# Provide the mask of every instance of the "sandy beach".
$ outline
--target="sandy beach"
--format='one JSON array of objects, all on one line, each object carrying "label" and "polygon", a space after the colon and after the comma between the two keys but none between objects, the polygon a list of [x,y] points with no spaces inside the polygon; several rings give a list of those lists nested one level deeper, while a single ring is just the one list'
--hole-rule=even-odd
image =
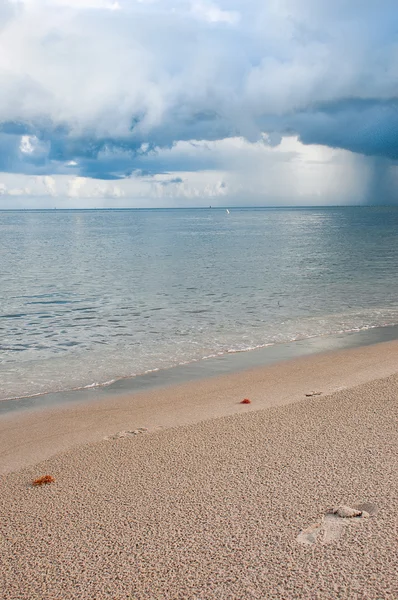
[{"label": "sandy beach", "polygon": [[[273,366],[142,393],[48,410],[13,414],[0,418],[0,464],[2,475],[0,502],[0,583],[3,599],[175,599],[273,598],[284,599],[394,599],[398,597],[397,519],[398,483],[398,342],[387,343],[283,362]],[[327,510],[340,506],[357,507],[365,503],[370,509],[350,519],[329,515]],[[30,485],[34,479],[46,474],[54,476],[55,483],[37,488]],[[118,431],[136,431],[128,437],[113,437]],[[245,397],[252,399],[248,406],[239,403]],[[323,394],[306,397],[312,390]]]}]

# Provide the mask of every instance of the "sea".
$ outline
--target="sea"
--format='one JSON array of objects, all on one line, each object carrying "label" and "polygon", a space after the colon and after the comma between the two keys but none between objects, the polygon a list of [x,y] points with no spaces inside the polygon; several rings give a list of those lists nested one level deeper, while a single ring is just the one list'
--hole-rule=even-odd
[{"label": "sea", "polygon": [[238,353],[251,353],[258,348],[277,347],[299,341],[398,325],[398,207],[271,208],[223,208],[181,209],[0,211],[0,399],[16,399],[57,392],[104,387],[150,373],[161,372]]}]

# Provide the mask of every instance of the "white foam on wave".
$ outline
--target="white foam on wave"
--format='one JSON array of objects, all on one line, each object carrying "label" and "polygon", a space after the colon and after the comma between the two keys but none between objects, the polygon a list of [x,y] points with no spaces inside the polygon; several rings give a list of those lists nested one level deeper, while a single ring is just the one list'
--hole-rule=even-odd
[{"label": "white foam on wave", "polygon": [[328,337],[329,335],[353,333],[381,327],[378,325],[367,325],[362,327],[358,327],[326,333],[322,336],[318,334],[299,336],[295,336],[282,342],[275,341],[262,344],[246,346],[238,348],[232,348],[222,351],[204,356],[199,359],[193,357],[191,360],[181,361],[171,366],[159,368],[148,369],[140,373],[130,375],[117,379],[102,383],[94,384],[85,387],[104,387],[122,379],[133,379],[142,375],[168,370],[172,368],[193,364],[199,361],[205,361],[231,354],[244,353],[253,351],[286,343],[321,337]]},{"label": "white foam on wave", "polygon": [[[147,353],[141,363],[147,362],[147,369],[145,363],[133,373],[127,369],[123,375],[123,364],[119,363],[119,358],[116,354],[111,361],[104,361],[103,357],[98,363],[90,361],[90,370],[100,372],[104,370],[102,366],[106,366],[107,374],[112,375],[112,369],[120,371],[117,376],[92,382],[73,385],[73,378],[67,378],[62,382],[55,378],[59,372],[58,368],[53,367],[54,381],[48,373],[48,361],[43,369],[46,376],[41,382],[39,391],[32,389],[32,393],[20,394],[18,389],[1,399],[10,401],[37,397],[55,393],[61,393],[100,388],[106,387],[120,380],[133,379],[141,375],[147,375],[177,367],[190,365],[200,361],[216,359],[231,354],[245,353],[285,343],[315,338],[324,338],[330,335],[355,333],[380,327],[380,324],[368,324],[361,326],[352,326],[347,328],[335,327],[330,320],[328,330],[323,333],[306,331],[289,336],[287,331],[264,343],[235,345],[211,352],[206,352],[201,356],[188,356],[186,360],[178,360],[178,354],[174,357],[166,354],[158,355]],[[312,318],[300,323],[304,327],[321,321],[321,319]],[[178,349],[180,354],[185,352],[185,346]],[[84,371],[81,371],[79,378],[84,379]],[[73,363],[68,369],[73,374]],[[384,326],[391,326],[395,323],[385,323]],[[195,348],[195,354],[201,351]],[[329,321],[326,316],[322,321]],[[162,352],[166,352],[166,348],[162,348]],[[159,362],[164,364],[159,367]],[[66,366],[64,373],[68,371]]]},{"label": "white foam on wave", "polygon": [[[248,352],[253,350],[257,350],[263,348],[265,348],[271,346],[276,345],[277,342],[269,342],[271,343],[260,344],[253,346],[246,346],[238,348],[232,348],[228,349],[225,353],[228,354],[232,354],[244,352]],[[290,340],[288,341],[292,341],[294,340]],[[223,352],[221,355],[224,354]]]},{"label": "white foam on wave", "polygon": [[73,390],[86,389],[94,388],[99,387],[105,387],[117,381],[117,379],[113,379],[103,382],[94,382],[90,384],[85,385],[81,387],[73,388]]}]

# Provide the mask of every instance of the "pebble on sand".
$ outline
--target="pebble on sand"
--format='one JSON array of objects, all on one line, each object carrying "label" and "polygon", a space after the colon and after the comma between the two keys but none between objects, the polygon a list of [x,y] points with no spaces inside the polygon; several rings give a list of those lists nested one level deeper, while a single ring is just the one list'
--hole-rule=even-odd
[{"label": "pebble on sand", "polygon": [[239,403],[244,404],[251,404],[251,400],[247,398],[244,399]]}]

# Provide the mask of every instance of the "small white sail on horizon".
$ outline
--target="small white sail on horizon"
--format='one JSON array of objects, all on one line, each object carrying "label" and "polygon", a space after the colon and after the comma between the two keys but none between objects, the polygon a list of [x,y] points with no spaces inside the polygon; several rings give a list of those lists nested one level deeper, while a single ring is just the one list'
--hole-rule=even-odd
[{"label": "small white sail on horizon", "polygon": [[230,214],[230,212],[227,208],[226,210],[227,214]]}]

